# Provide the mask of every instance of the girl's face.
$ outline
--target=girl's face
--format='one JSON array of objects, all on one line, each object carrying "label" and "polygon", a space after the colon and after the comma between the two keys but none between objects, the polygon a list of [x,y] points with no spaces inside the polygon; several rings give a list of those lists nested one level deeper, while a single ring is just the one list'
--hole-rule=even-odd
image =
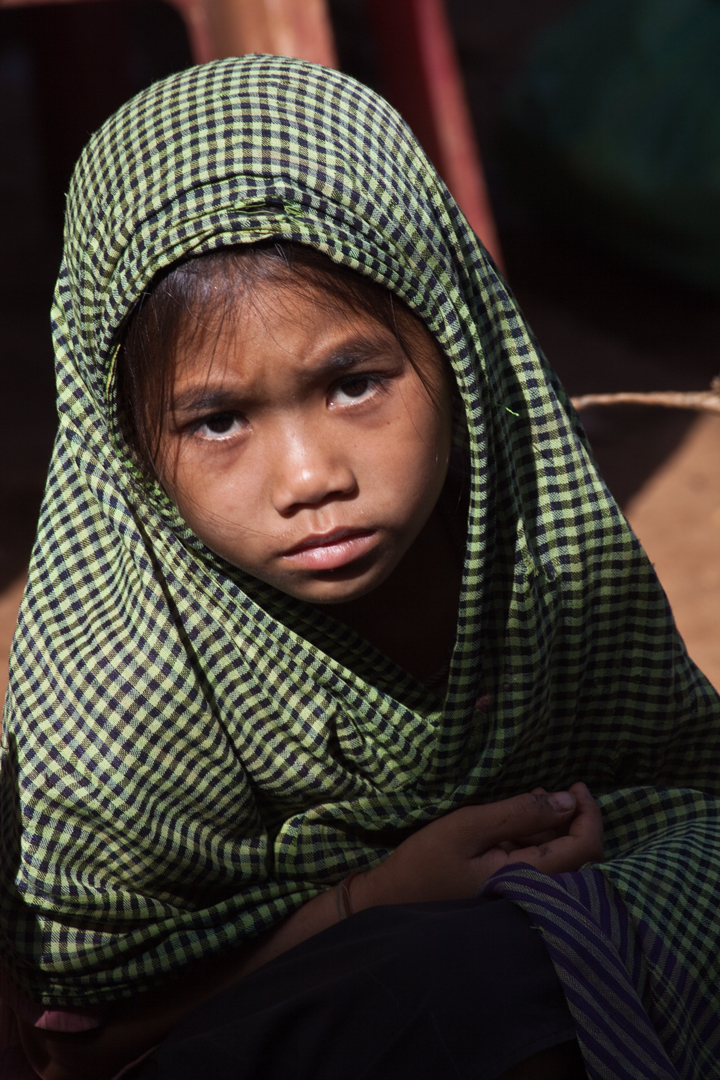
[{"label": "girl's face", "polygon": [[378,587],[397,566],[430,517],[445,480],[451,443],[451,391],[439,351],[426,331],[413,324],[406,336],[430,392],[391,332],[369,316],[331,306],[321,292],[299,295],[277,284],[258,283],[216,333],[213,327],[179,352],[167,428],[162,438],[159,464],[165,486],[185,520],[208,547],[239,568],[293,596],[317,603],[340,603],[354,599]]}]

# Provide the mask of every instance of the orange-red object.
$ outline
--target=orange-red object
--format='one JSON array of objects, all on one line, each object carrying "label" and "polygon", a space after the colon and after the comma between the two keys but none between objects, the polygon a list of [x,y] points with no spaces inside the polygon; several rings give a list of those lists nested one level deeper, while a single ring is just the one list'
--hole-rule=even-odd
[{"label": "orange-red object", "polygon": [[478,235],[498,265],[503,265],[494,220],[488,198],[482,166],[449,24],[442,0],[368,0],[374,35],[377,45],[384,90],[389,99],[407,121]]},{"label": "orange-red object", "polygon": [[[295,56],[331,67],[338,67],[331,24],[325,0],[168,0],[178,11],[185,23],[193,57],[196,63],[252,52],[264,52]],[[0,8],[44,4],[49,0],[0,0]],[[66,3],[74,0],[52,0],[56,2]]]},{"label": "orange-red object", "polygon": [[[474,229],[499,266],[503,263],[474,132],[443,0],[368,0],[373,31],[376,38],[385,90],[392,104],[401,112],[430,157]],[[254,51],[295,56],[330,67],[338,66],[327,0],[169,0],[185,21],[193,57],[197,63]],[[45,3],[49,0],[0,0],[0,8]]]}]

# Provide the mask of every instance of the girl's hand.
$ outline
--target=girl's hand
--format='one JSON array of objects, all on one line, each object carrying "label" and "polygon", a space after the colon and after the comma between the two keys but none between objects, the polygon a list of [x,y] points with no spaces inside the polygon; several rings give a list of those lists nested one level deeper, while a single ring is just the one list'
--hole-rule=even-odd
[{"label": "girl's hand", "polygon": [[603,830],[600,810],[585,784],[576,782],[567,792],[548,794],[541,789],[492,804],[464,807],[430,823],[406,840],[379,866],[352,881],[352,906],[354,911],[379,904],[404,903],[473,897],[484,881],[508,862],[525,862],[548,874],[577,870],[587,862],[601,859]]}]

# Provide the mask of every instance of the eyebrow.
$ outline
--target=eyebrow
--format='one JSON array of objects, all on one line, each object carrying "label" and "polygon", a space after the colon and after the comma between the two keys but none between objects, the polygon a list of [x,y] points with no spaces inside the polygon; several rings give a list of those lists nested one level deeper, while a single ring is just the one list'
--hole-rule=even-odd
[{"label": "eyebrow", "polygon": [[215,390],[209,390],[205,387],[191,387],[183,393],[173,397],[171,403],[171,411],[183,412],[192,411],[204,412],[209,411],[222,411],[236,406],[240,395],[234,390],[219,388]]},{"label": "eyebrow", "polygon": [[[377,359],[379,355],[389,350],[391,342],[380,338],[373,340],[364,335],[356,339],[351,339],[331,351],[331,355],[305,374],[303,381],[309,384],[319,380],[323,380],[338,376],[370,360]],[[191,387],[171,400],[171,411],[180,412],[199,412],[220,411],[236,408],[246,395],[240,390],[222,386],[213,389],[206,383],[201,386]],[[396,342],[398,347],[402,353],[400,343]]]},{"label": "eyebrow", "polygon": [[355,341],[350,341],[334,351],[326,361],[320,364],[312,373],[308,372],[308,378],[327,377],[341,374],[355,366],[370,360],[377,359],[379,355],[388,350],[389,342],[379,340],[371,341],[365,338]]}]

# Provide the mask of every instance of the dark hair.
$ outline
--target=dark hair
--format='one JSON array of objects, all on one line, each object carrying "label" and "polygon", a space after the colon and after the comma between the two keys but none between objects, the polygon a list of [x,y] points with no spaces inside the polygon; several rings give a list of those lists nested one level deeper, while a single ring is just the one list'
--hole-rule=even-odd
[{"label": "dark hair", "polygon": [[156,464],[168,411],[178,348],[201,339],[208,333],[218,336],[225,318],[231,318],[234,305],[258,284],[272,282],[316,301],[319,291],[333,308],[368,315],[393,332],[409,360],[414,365],[430,393],[436,390],[428,372],[419,368],[408,342],[414,332],[428,333],[421,321],[391,292],[365,276],[337,263],[313,248],[291,242],[266,242],[253,245],[233,246],[195,257],[174,266],[155,281],[131,314],[123,338],[118,361],[117,386],[118,413],[121,430],[133,458],[146,479],[157,476]]}]

